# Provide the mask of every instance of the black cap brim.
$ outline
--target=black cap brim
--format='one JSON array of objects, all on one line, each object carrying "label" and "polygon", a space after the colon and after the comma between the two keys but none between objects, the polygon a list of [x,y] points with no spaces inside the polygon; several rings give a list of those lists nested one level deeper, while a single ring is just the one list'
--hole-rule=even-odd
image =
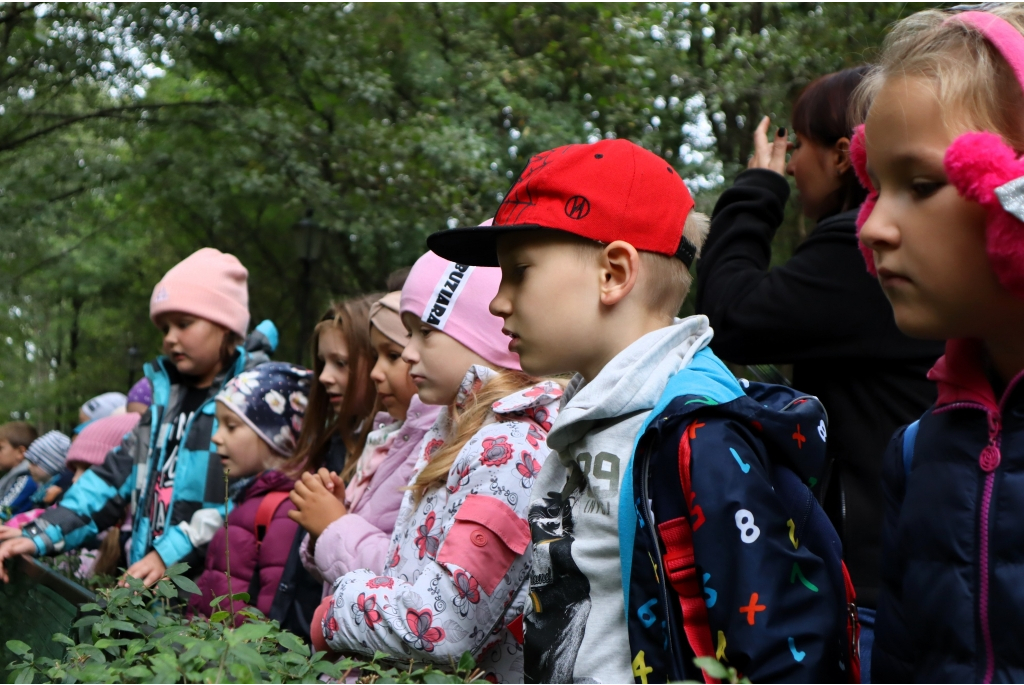
[{"label": "black cap brim", "polygon": [[428,248],[440,257],[459,264],[474,266],[495,267],[499,266],[496,247],[498,236],[506,233],[518,231],[554,230],[540,225],[525,224],[527,225],[497,225],[466,227],[444,230],[431,234],[427,239]]}]

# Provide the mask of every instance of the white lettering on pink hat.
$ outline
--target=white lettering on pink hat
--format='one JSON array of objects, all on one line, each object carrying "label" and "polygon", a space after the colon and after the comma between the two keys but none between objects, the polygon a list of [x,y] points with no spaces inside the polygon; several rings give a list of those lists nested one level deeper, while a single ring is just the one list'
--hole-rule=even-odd
[{"label": "white lettering on pink hat", "polygon": [[517,370],[521,369],[518,356],[508,349],[510,338],[502,332],[504,321],[489,312],[489,304],[497,294],[501,279],[500,269],[493,267],[473,267],[454,263],[428,251],[416,261],[406,281],[401,294],[400,313],[409,312],[428,325],[442,331],[468,348],[496,367]]},{"label": "white lettering on pink hat", "polygon": [[442,275],[434,289],[429,301],[433,303],[430,307],[423,312],[421,320],[443,331],[448,318],[456,303],[465,288],[460,287],[464,281],[469,279],[475,267],[452,263],[452,271]]}]

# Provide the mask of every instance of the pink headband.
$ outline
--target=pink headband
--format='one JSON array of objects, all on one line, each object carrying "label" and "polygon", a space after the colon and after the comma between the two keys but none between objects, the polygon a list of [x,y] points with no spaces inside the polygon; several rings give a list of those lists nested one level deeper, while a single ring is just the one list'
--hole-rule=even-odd
[{"label": "pink headband", "polygon": [[956,21],[972,26],[988,40],[998,50],[1014,72],[1019,84],[1024,90],[1024,36],[1008,22],[997,15],[985,12],[969,11],[950,16],[945,23]]},{"label": "pink headband", "polygon": [[401,294],[400,313],[411,312],[421,320],[450,336],[497,367],[521,370],[518,355],[509,351],[508,346],[511,339],[502,332],[504,320],[489,313],[489,304],[497,294],[501,279],[500,268],[467,266],[448,261],[428,251],[416,261],[406,281]]},{"label": "pink headband", "polygon": [[[1024,269],[1019,268],[1024,261],[1024,161],[998,134],[990,132],[967,132],[956,138],[946,151],[944,161],[948,179],[964,199],[980,204],[987,209],[986,247],[990,263],[1001,285],[1018,298],[1024,299]],[[985,12],[970,11],[950,16],[945,23],[960,22],[975,29],[998,50],[1013,71],[1024,93],[1024,36],[1010,23],[996,15]],[[867,176],[864,128],[862,124],[856,128],[851,144],[851,159],[858,178],[869,193],[857,217],[858,234],[870,215],[878,198],[878,193]],[[872,251],[861,241],[860,246],[870,273],[875,274]]]}]

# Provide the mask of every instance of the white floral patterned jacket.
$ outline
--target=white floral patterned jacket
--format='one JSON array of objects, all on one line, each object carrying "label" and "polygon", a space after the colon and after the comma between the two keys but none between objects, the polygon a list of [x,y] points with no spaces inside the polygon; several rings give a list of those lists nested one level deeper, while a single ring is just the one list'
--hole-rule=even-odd
[{"label": "white floral patterned jacket", "polygon": [[[543,381],[532,387],[494,402],[492,418],[465,445],[454,462],[445,485],[430,489],[416,504],[411,490],[404,495],[382,576],[363,569],[338,578],[320,624],[326,644],[334,651],[372,655],[377,650],[399,659],[447,663],[470,650],[479,666],[501,682],[523,682],[522,617],[527,598],[531,559],[530,532],[526,518],[534,480],[547,454],[546,437],[557,412],[563,388],[554,381]],[[445,440],[450,425],[448,411],[443,409],[432,429],[426,435],[410,484]],[[472,389],[497,375],[487,367],[473,366],[465,377],[457,401],[463,401]]]}]

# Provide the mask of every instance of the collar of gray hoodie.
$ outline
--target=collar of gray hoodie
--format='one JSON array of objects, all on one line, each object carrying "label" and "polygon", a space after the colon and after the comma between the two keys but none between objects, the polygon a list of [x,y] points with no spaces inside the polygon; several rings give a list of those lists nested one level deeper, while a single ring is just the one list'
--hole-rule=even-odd
[{"label": "collar of gray hoodie", "polygon": [[714,334],[705,315],[696,315],[682,319],[675,318],[673,324],[651,332],[639,338],[613,358],[590,383],[585,383],[581,375],[577,373],[571,380],[562,399],[562,407],[555,423],[547,438],[547,445],[552,449],[561,450],[582,438],[601,422],[621,419],[638,413],[651,411],[660,398],[670,378],[689,363],[695,354],[708,345]]},{"label": "collar of gray hoodie", "polygon": [[3,497],[12,482],[20,476],[28,472],[29,468],[29,462],[26,460],[23,461],[6,473],[0,480],[0,497]]}]

